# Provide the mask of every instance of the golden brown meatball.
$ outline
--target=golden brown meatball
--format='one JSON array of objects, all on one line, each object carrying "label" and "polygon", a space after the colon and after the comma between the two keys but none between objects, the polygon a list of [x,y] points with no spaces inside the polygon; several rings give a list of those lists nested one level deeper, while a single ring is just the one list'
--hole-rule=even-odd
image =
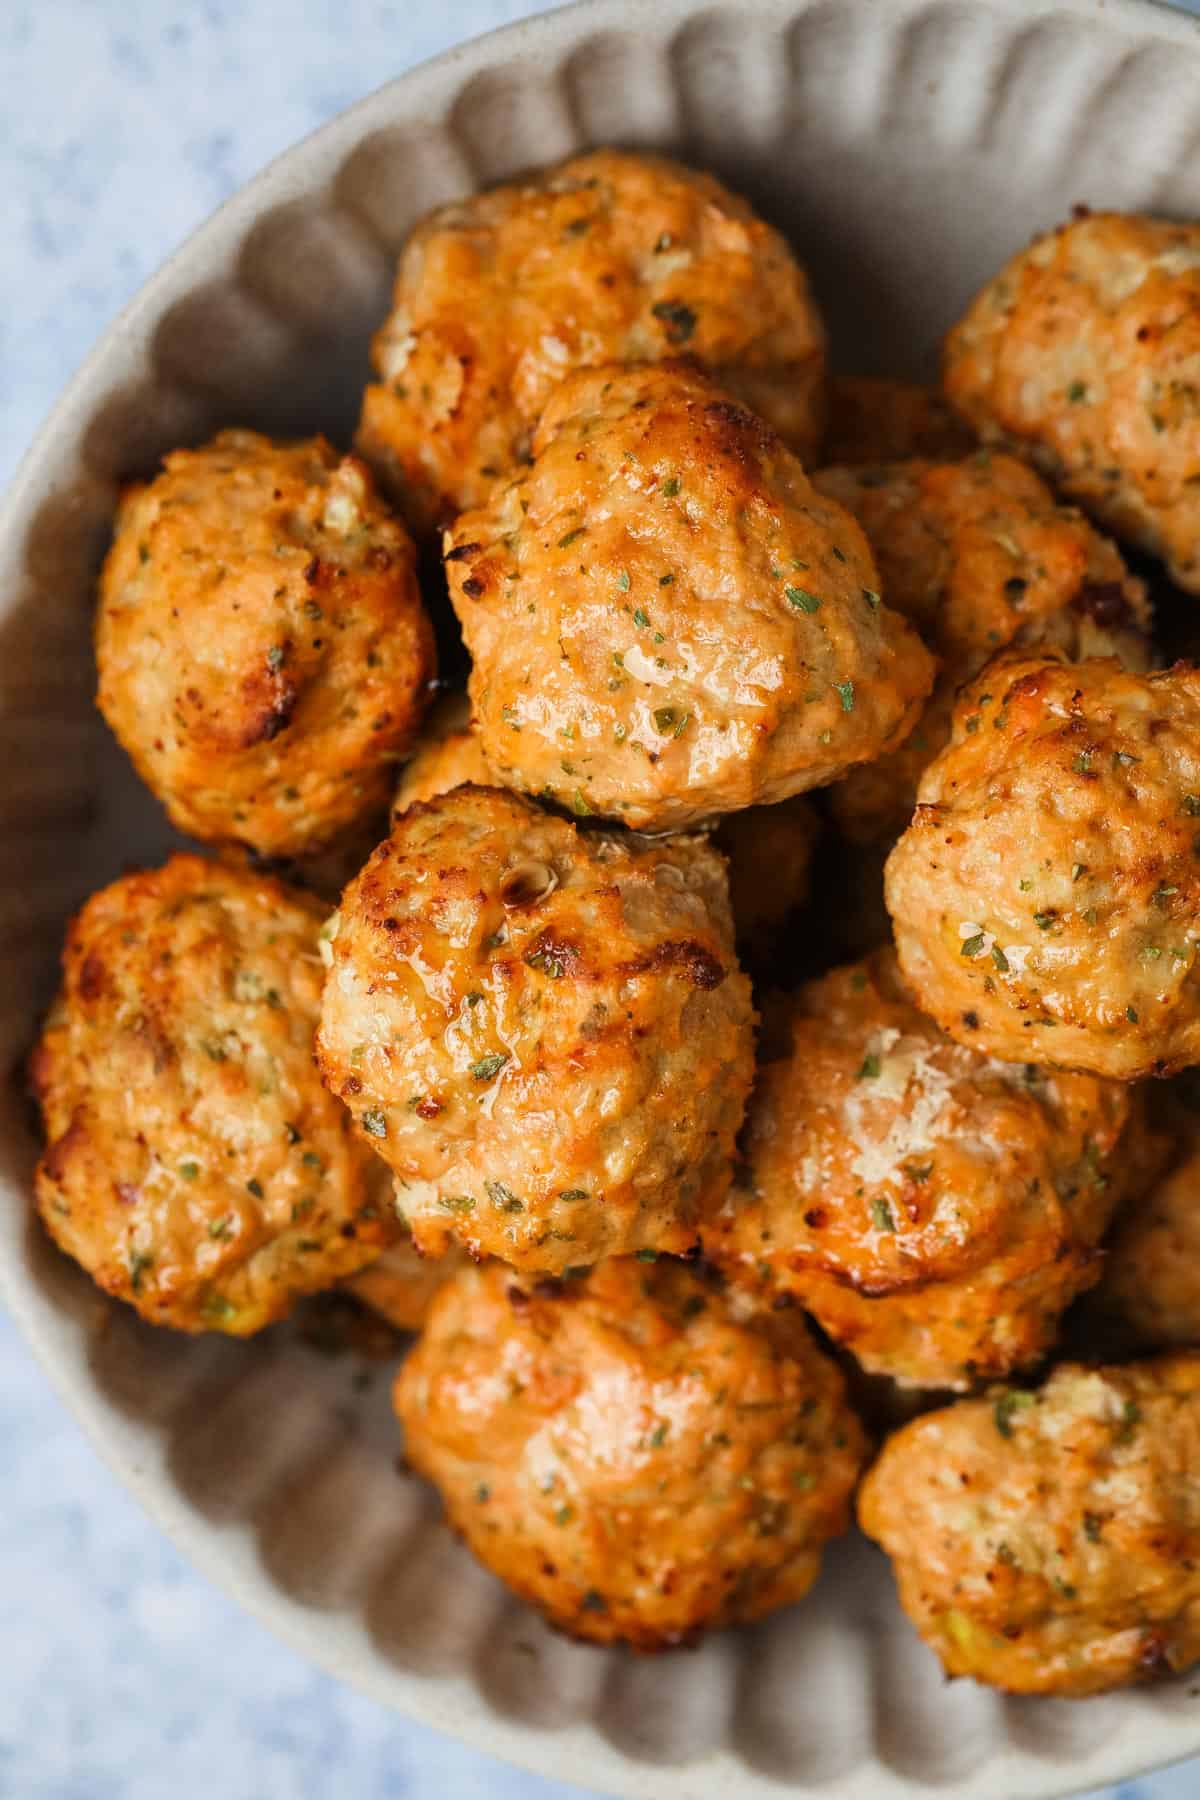
[{"label": "golden brown meatball", "polygon": [[793,1005],[790,1047],[762,1068],[744,1136],[745,1176],[704,1236],[705,1248],[735,1280],[768,1298],[792,1295],[867,1369],[915,1386],[959,1388],[1033,1362],[1052,1344],[1061,1311],[1100,1274],[1096,1247],[1119,1199],[1119,1144],[1132,1104],[1123,1084],[995,1062],[950,1040],[914,1007],[900,982],[893,952],[887,949],[801,988]]},{"label": "golden brown meatball", "polygon": [[450,1521],[482,1562],[559,1627],[578,1637],[653,1650],[696,1639],[703,1631],[753,1619],[800,1599],[816,1580],[823,1544],[845,1528],[849,1498],[865,1453],[862,1431],[845,1400],[843,1379],[795,1316],[739,1320],[716,1288],[679,1263],[610,1259],[581,1281],[520,1286],[504,1268],[466,1269],[443,1289],[395,1387],[408,1461],[438,1486]]},{"label": "golden brown meatball", "polygon": [[1132,1367],[1059,1366],[1039,1393],[1005,1390],[926,1415],[894,1435],[863,1483],[858,1506],[861,1525],[891,1556],[904,1609],[950,1675],[969,1675],[1010,1692],[1083,1696],[1188,1667],[1200,1657],[1200,1532],[1195,1498],[1200,1474],[1200,1357],[1179,1355]]},{"label": "golden brown meatball", "polygon": [[1049,1062],[1128,1080],[1200,1062],[1200,990],[1196,970],[1200,899],[1200,672],[1184,665],[1151,675],[1130,674],[1108,659],[1069,665],[1049,656],[1000,659],[963,691],[955,709],[953,740],[922,776],[915,819],[888,858],[886,891],[902,967],[920,1005],[959,1040],[1006,1060]]},{"label": "golden brown meatball", "polygon": [[588,833],[499,790],[467,787],[407,810],[344,896],[325,948],[330,960],[318,1046],[325,1080],[351,1107],[360,1131],[397,1176],[397,1201],[421,1250],[438,1255],[453,1241],[521,1268],[554,1273],[635,1248],[686,1251],[695,1244],[697,1220],[723,1196],[752,1071],[752,1013],[748,983],[735,962],[724,863],[701,837],[654,842]]},{"label": "golden brown meatball", "polygon": [[917,457],[948,459],[968,454],[976,446],[973,434],[954,413],[943,396],[934,388],[888,378],[832,376],[828,384],[829,417],[822,458],[829,465],[877,464]]},{"label": "golden brown meatball", "polygon": [[533,426],[557,384],[572,370],[607,363],[651,362],[686,352],[771,423],[801,457],[811,458],[823,429],[824,330],[803,274],[785,240],[715,178],[658,157],[603,150],[582,155],[526,181],[458,201],[433,213],[412,233],[399,262],[391,314],[373,341],[373,362],[380,381],[366,390],[358,443],[396,489],[413,524],[424,531],[484,502],[495,480],[526,459]]},{"label": "golden brown meatball", "polygon": [[840,507],[817,496],[797,461],[768,428],[683,364],[584,372],[561,386],[537,428],[532,469],[459,521],[445,539],[451,595],[474,660],[469,690],[485,756],[505,784],[648,830],[674,829],[709,815],[780,800],[823,783],[900,741],[931,686],[933,663],[910,626],[880,603],[874,562],[858,526]]},{"label": "golden brown meatball", "polygon": [[411,1241],[406,1239],[394,1245],[342,1285],[400,1332],[417,1332],[422,1329],[433,1301],[448,1279],[464,1265],[463,1253],[453,1250],[441,1257],[432,1258],[421,1255]]},{"label": "golden brown meatball", "polygon": [[1115,547],[1072,509],[1060,506],[1039,476],[1010,456],[982,452],[959,462],[902,462],[867,468],[832,468],[814,475],[814,486],[855,514],[872,546],[887,602],[914,623],[942,663],[938,679],[919,724],[899,748],[851,773],[829,793],[830,806],[841,827],[856,839],[896,837],[911,819],[920,775],[949,739],[955,693],[1003,646],[1055,645],[1071,658],[1116,654],[1128,668],[1148,668],[1150,612],[1143,583],[1129,574]]},{"label": "golden brown meatball", "polygon": [[36,1174],[36,1203],[54,1239],[108,1292],[128,1302],[151,1322],[189,1331],[213,1329],[245,1336],[287,1312],[295,1298],[328,1286],[378,1255],[398,1232],[376,1173],[352,1135],[348,1114],[322,1087],[312,1055],[322,976],[317,939],[325,909],[320,902],[260,875],[190,855],[175,855],[161,869],[123,877],[91,898],[70,926],[64,954],[64,983],[31,1063],[32,1082],[44,1115],[47,1145]]},{"label": "golden brown meatball", "polygon": [[341,456],[321,438],[283,446],[249,431],[225,431],[202,449],[173,451],[155,480],[126,491],[101,581],[96,630],[100,710],[177,827],[205,840],[241,842],[270,857],[296,856],[320,848],[387,803],[394,769],[418,727],[434,668],[434,638],[418,592],[411,539],[377,499],[370,474],[356,458]]},{"label": "golden brown meatball", "polygon": [[1034,457],[1065,494],[1083,504],[1101,523],[1166,561],[1180,587],[1200,592],[1200,492],[1195,479],[1200,460],[1200,226],[1108,212],[1077,218],[1015,256],[979,295],[945,342],[944,380],[948,398],[982,437],[1019,446]]}]

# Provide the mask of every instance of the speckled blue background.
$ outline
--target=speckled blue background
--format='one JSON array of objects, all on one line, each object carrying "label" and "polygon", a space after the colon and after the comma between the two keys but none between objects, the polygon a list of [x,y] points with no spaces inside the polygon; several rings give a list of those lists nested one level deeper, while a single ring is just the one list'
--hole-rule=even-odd
[{"label": "speckled blue background", "polygon": [[[385,1711],[315,1672],[191,1572],[102,1466],[0,1315],[0,1800],[208,1800],[565,1800],[581,1792],[502,1767]],[[518,0],[415,0],[396,5],[354,0],[4,0],[0,10],[0,222],[0,484],[6,482],[42,415],[105,324],[179,240],[267,160],[346,105],[413,63],[486,29],[541,9]],[[1200,1763],[1110,1791],[1104,1800],[1197,1800]]]}]

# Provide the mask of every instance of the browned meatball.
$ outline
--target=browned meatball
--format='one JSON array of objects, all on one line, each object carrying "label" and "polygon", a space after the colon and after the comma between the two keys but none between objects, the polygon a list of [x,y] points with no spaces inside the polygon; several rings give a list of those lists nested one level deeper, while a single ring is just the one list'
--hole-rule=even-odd
[{"label": "browned meatball", "polygon": [[843,1530],[865,1445],[838,1371],[815,1347],[797,1316],[740,1320],[718,1290],[678,1263],[614,1259],[575,1282],[526,1287],[500,1266],[461,1272],[436,1299],[425,1332],[396,1381],[407,1460],[438,1486],[450,1521],[482,1562],[559,1627],[578,1637],[652,1650],[696,1639],[705,1630],[754,1619],[800,1599],[816,1580],[823,1543]]},{"label": "browned meatball", "polygon": [[397,1176],[397,1201],[420,1249],[438,1255],[452,1240],[521,1268],[553,1272],[635,1248],[685,1251],[695,1244],[697,1221],[725,1192],[752,1071],[752,1013],[748,984],[734,957],[724,864],[701,837],[649,842],[587,833],[500,790],[465,787],[407,811],[345,894],[325,943],[330,962],[318,1048],[326,1081],[350,1105],[360,1130]]},{"label": "browned meatball", "polygon": [[394,770],[419,725],[434,669],[434,638],[417,589],[412,541],[376,496],[369,471],[319,438],[282,446],[249,431],[225,431],[202,449],[173,451],[156,479],[126,492],[101,580],[96,632],[99,708],[177,827],[207,841],[239,841],[270,857],[296,856],[320,848],[387,803]]},{"label": "browned meatball", "polygon": [[838,505],[817,497],[798,462],[769,429],[682,364],[585,372],[562,385],[537,428],[532,469],[459,521],[445,539],[451,595],[474,660],[469,690],[485,756],[505,784],[643,829],[673,829],[709,815],[780,800],[828,781],[900,741],[932,682],[933,662],[910,626],[880,603],[875,565],[858,526]]},{"label": "browned meatball", "polygon": [[1180,586],[1200,593],[1200,489],[1195,482],[1200,457],[1200,225],[1102,212],[1075,219],[1016,255],[980,294],[945,342],[944,382],[951,401],[982,437],[1015,445],[1031,453],[1064,493],[1087,507],[1099,521],[1166,561]]},{"label": "browned meatball", "polygon": [[974,436],[936,389],[914,383],[886,378],[832,376],[828,382],[829,417],[822,458],[827,465],[879,464],[914,457],[946,459],[968,454],[975,446]]},{"label": "browned meatball", "polygon": [[1129,1368],[1061,1365],[1039,1393],[1005,1390],[926,1415],[892,1437],[861,1487],[860,1524],[891,1556],[904,1609],[950,1675],[968,1675],[1010,1692],[1078,1696],[1100,1692],[1191,1666],[1200,1656],[1200,1537],[1196,1501],[1200,1470],[1200,1356],[1179,1355]]},{"label": "browned meatball", "polygon": [[955,693],[1000,647],[1054,645],[1071,658],[1116,654],[1128,668],[1148,668],[1150,612],[1143,583],[1129,574],[1115,547],[1072,509],[1060,506],[1038,475],[1010,456],[982,452],[958,462],[901,462],[864,468],[832,468],[816,474],[813,485],[855,514],[872,545],[887,603],[909,618],[941,660],[940,676],[918,725],[898,749],[852,772],[830,792],[830,806],[843,829],[856,838],[895,838],[911,818],[920,776],[949,738]]},{"label": "browned meatball", "polygon": [[396,489],[413,524],[424,531],[484,502],[492,484],[526,458],[533,427],[555,387],[572,370],[607,363],[651,362],[686,351],[764,418],[807,460],[817,448],[823,424],[824,330],[801,269],[783,238],[713,177],[659,157],[602,150],[582,155],[525,181],[453,203],[432,214],[413,233],[400,258],[391,314],[374,340],[373,361],[380,382],[366,390],[358,444]]},{"label": "browned meatball", "polygon": [[1128,673],[1108,659],[1069,665],[1049,656],[1000,659],[963,692],[956,707],[953,740],[923,775],[915,818],[889,858],[885,885],[902,967],[922,1007],[959,1040],[1004,1059],[1049,1062],[1128,1080],[1200,1061],[1200,991],[1195,970],[1200,911],[1200,673],[1184,664],[1151,676]]},{"label": "browned meatball", "polygon": [[793,1003],[790,1046],[761,1070],[744,1137],[745,1176],[704,1236],[706,1250],[738,1281],[766,1300],[792,1295],[868,1370],[919,1387],[961,1388],[1036,1361],[1054,1341],[1058,1318],[1072,1297],[1099,1276],[1098,1244],[1120,1195],[1121,1140],[1132,1106],[1129,1089],[1118,1083],[1000,1063],[954,1043],[912,1005],[898,977],[894,954],[889,949],[804,986]]},{"label": "browned meatball", "polygon": [[322,1086],[312,1057],[322,972],[317,946],[323,905],[270,879],[190,855],[176,855],[160,870],[124,877],[92,897],[70,927],[64,957],[64,983],[32,1061],[33,1083],[44,1115],[47,1145],[36,1174],[36,1203],[55,1240],[108,1292],[129,1302],[149,1321],[189,1331],[253,1332],[288,1311],[296,1297],[325,1287],[374,1258],[397,1232],[372,1164],[351,1134],[349,1116]]},{"label": "browned meatball", "polygon": [[433,1258],[421,1255],[410,1240],[405,1239],[394,1245],[342,1285],[398,1331],[416,1332],[422,1329],[433,1301],[448,1279],[464,1265],[464,1254],[454,1250],[441,1257]]}]

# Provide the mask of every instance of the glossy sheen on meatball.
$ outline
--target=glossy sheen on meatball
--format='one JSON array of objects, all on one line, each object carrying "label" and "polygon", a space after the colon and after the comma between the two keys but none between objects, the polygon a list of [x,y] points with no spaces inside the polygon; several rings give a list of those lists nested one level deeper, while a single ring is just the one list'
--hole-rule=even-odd
[{"label": "glossy sheen on meatball", "polygon": [[659,157],[603,150],[578,157],[520,184],[505,186],[443,207],[417,227],[400,257],[391,314],[373,341],[373,361],[379,380],[365,395],[358,445],[396,488],[413,523],[425,530],[483,502],[497,477],[507,477],[527,456],[533,426],[557,384],[572,370],[607,363],[652,362],[686,352],[763,417],[807,460],[817,448],[823,424],[824,332],[802,271],[783,237],[713,177]]},{"label": "glossy sheen on meatball", "polygon": [[323,1288],[369,1261],[395,1236],[385,1191],[351,1132],[349,1117],[321,1084],[312,1054],[322,975],[317,939],[325,909],[320,903],[273,880],[191,855],[176,855],[160,870],[127,876],[92,897],[70,927],[64,955],[64,983],[32,1061],[31,1074],[45,1121],[47,1145],[36,1174],[37,1207],[55,1240],[102,1286],[157,1324],[246,1335],[285,1313],[298,1296]]},{"label": "glossy sheen on meatball", "polygon": [[463,1252],[451,1251],[442,1257],[432,1258],[421,1255],[410,1241],[404,1240],[385,1250],[381,1256],[346,1281],[343,1286],[400,1332],[417,1332],[422,1329],[433,1301],[447,1281],[465,1262]]},{"label": "glossy sheen on meatball", "polygon": [[974,436],[936,389],[914,383],[887,378],[832,376],[828,382],[829,420],[821,456],[827,465],[876,464],[917,457],[948,459],[968,454],[975,446]]},{"label": "glossy sheen on meatball", "polygon": [[880,603],[875,565],[858,526],[840,507],[816,495],[798,462],[768,428],[683,364],[586,372],[561,386],[538,426],[531,470],[459,521],[445,539],[451,596],[474,660],[469,691],[486,758],[505,784],[648,830],[674,829],[709,815],[780,800],[828,781],[900,740],[930,688],[933,664],[911,627]]},{"label": "glossy sheen on meatball", "polygon": [[963,692],[956,707],[953,740],[923,775],[915,819],[888,859],[886,891],[902,968],[922,1007],[959,1040],[1006,1059],[1051,1062],[1128,1080],[1200,1061],[1200,987],[1195,970],[1200,924],[1200,673],[1184,665],[1151,675],[1131,674],[1107,659],[1068,665],[1056,660],[1018,657],[997,662]]},{"label": "glossy sheen on meatball", "polygon": [[413,803],[430,800],[461,785],[497,785],[484,757],[478,736],[471,728],[469,703],[465,694],[455,693],[440,701],[433,711],[410,759],[403,768],[395,792],[392,808],[393,818],[397,818]]},{"label": "glossy sheen on meatball", "polygon": [[202,449],[173,451],[155,480],[126,491],[101,581],[96,630],[100,710],[177,827],[205,840],[243,842],[266,856],[295,856],[321,847],[388,802],[394,767],[417,730],[434,670],[434,638],[417,589],[412,544],[403,526],[381,505],[366,467],[318,438],[285,446],[248,431],[225,431]]},{"label": "glossy sheen on meatball", "polygon": [[1118,551],[1074,509],[1061,506],[1038,474],[1007,455],[982,452],[958,462],[909,461],[861,468],[832,468],[816,474],[813,485],[854,513],[869,539],[888,604],[909,618],[942,661],[938,681],[917,727],[897,750],[850,773],[829,795],[841,828],[858,838],[896,837],[911,818],[921,773],[948,740],[955,694],[998,650],[1010,644],[1058,646],[1069,658],[1116,654],[1128,668],[1148,668],[1150,613],[1143,583],[1128,573]]},{"label": "glossy sheen on meatball", "polygon": [[707,1251],[738,1281],[767,1296],[792,1295],[868,1370],[921,1386],[954,1388],[1031,1363],[1052,1344],[1061,1311],[1100,1274],[1096,1247],[1119,1199],[1120,1141],[1133,1103],[1124,1084],[993,1061],[952,1041],[911,1004],[888,949],[808,984],[795,996],[787,1052],[763,1066],[744,1135],[745,1176],[704,1238]]},{"label": "glossy sheen on meatball", "polygon": [[836,1367],[817,1350],[797,1316],[738,1321],[719,1291],[680,1264],[615,1258],[576,1282],[525,1287],[499,1266],[462,1272],[439,1295],[422,1338],[400,1373],[395,1390],[409,1462],[438,1486],[450,1521],[482,1562],[559,1627],[575,1636],[652,1651],[694,1639],[706,1630],[753,1619],[800,1599],[816,1579],[823,1544],[842,1531],[865,1446]]},{"label": "glossy sheen on meatball", "polygon": [[724,863],[702,838],[654,842],[584,833],[511,794],[470,786],[409,810],[345,894],[332,930],[319,1050],[326,1081],[350,1106],[360,1130],[397,1176],[397,1202],[420,1249],[436,1254],[457,1238],[475,1255],[494,1254],[518,1268],[554,1273],[635,1248],[685,1251],[695,1244],[697,1220],[723,1196],[752,1071],[752,1013],[748,983],[735,962]]},{"label": "glossy sheen on meatball", "polygon": [[1103,213],[1078,218],[1018,253],[983,290],[945,342],[944,381],[949,399],[982,437],[1011,443],[1032,454],[1065,494],[1085,505],[1103,524],[1165,560],[1179,586],[1200,592],[1200,490],[1195,481],[1200,452],[1200,226],[1136,216]]},{"label": "glossy sheen on meatball", "polygon": [[866,1478],[859,1499],[860,1524],[891,1556],[904,1609],[950,1675],[969,1675],[1010,1692],[1081,1696],[1188,1667],[1200,1657],[1200,1529],[1196,1501],[1200,1467],[1200,1357],[1181,1355],[1130,1367],[1059,1366],[1038,1394],[1006,1390],[926,1415],[894,1435]]}]

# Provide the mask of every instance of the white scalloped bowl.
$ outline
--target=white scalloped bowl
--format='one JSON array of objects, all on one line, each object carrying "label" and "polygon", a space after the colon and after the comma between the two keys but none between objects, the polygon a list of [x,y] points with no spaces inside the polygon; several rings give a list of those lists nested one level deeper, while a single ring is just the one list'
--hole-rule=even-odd
[{"label": "white scalloped bowl", "polygon": [[[1078,202],[1200,215],[1200,28],[1180,15],[1119,0],[768,0],[708,9],[680,0],[597,0],[507,29],[402,77],[281,158],[189,241],[110,329],[43,429],[0,514],[0,875],[0,1052],[15,1060],[52,988],[63,920],[89,889],[170,841],[161,814],[137,784],[91,707],[90,600],[120,478],[227,422],[348,437],[397,248],[414,221],[435,203],[586,146],[608,142],[669,147],[722,173],[789,231],[814,275],[843,365],[869,371],[928,371],[941,333],[982,279],[1016,246]],[[34,1144],[15,1092],[0,1098],[0,1290],[68,1403],[130,1489],[202,1569],[312,1659],[385,1703],[539,1772],[650,1800],[778,1795],[781,1786],[835,1789],[841,1800],[885,1800],[941,1784],[962,1800],[1024,1800],[1065,1793],[1200,1750],[1194,1683],[1078,1703],[1008,1701],[964,1681],[948,1687],[899,1614],[883,1560],[856,1538],[837,1546],[811,1600],[753,1630],[721,1635],[696,1652],[647,1661],[566,1644],[509,1599],[440,1528],[430,1494],[395,1474],[396,1439],[382,1377],[360,1395],[346,1360],[324,1362],[282,1328],[251,1344],[169,1337],[103,1300],[35,1227],[27,1199]]]}]

